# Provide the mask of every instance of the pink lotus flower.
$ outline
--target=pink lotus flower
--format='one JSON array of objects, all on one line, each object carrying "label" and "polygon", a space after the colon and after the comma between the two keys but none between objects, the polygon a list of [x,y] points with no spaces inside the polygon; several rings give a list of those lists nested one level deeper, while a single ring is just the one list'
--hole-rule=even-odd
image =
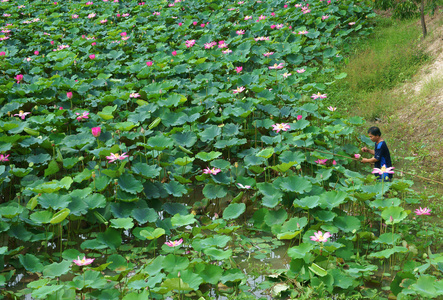
[{"label": "pink lotus flower", "polygon": [[204,22],[203,24],[200,25],[202,29],[203,28],[205,27],[205,26]]},{"label": "pink lotus flower", "polygon": [[146,63],[147,66],[152,66],[153,64],[153,62],[151,61],[149,61],[147,62]]},{"label": "pink lotus flower", "polygon": [[332,163],[334,165],[334,167],[337,163],[334,159]]},{"label": "pink lotus flower", "polygon": [[89,116],[89,112],[84,111],[83,113],[77,113],[75,114],[79,116],[75,118],[78,120],[76,121],[81,121],[83,119],[87,119],[89,118],[88,114]]},{"label": "pink lotus flower", "polygon": [[17,80],[17,84],[18,84],[23,80],[24,76],[21,74],[19,74],[15,76],[14,79]]},{"label": "pink lotus flower", "polygon": [[183,24],[184,23],[180,22],[179,21],[178,26],[182,26]]},{"label": "pink lotus flower", "polygon": [[285,4],[284,7],[285,8],[287,8],[289,6]]},{"label": "pink lotus flower", "polygon": [[96,44],[96,42],[93,42],[92,41],[91,46],[95,46]]},{"label": "pink lotus flower", "polygon": [[194,26],[198,24],[198,23],[199,22],[195,21],[192,23]]},{"label": "pink lotus flower", "polygon": [[267,67],[270,69],[282,69],[284,67],[284,63],[276,64],[276,62],[273,66]]},{"label": "pink lotus flower", "polygon": [[9,154],[7,155],[0,154],[0,162],[4,162],[9,161],[8,157],[11,156]]},{"label": "pink lotus flower", "polygon": [[125,32],[123,32],[119,34],[123,37],[127,36],[127,33]]},{"label": "pink lotus flower", "polygon": [[244,35],[245,34],[245,30],[238,30],[236,31],[237,35]]},{"label": "pink lotus flower", "polygon": [[224,42],[226,41],[219,41],[218,44],[218,48],[227,48],[228,46],[229,45]]},{"label": "pink lotus flower", "polygon": [[34,55],[39,55],[39,51],[34,51]]},{"label": "pink lotus flower", "polygon": [[354,154],[354,156],[357,160],[358,159],[362,156],[361,155],[357,153],[358,154]]},{"label": "pink lotus flower", "polygon": [[101,133],[101,128],[99,127],[95,127],[91,128],[92,135],[95,137],[99,137]]},{"label": "pink lotus flower", "polygon": [[260,15],[260,18],[259,16],[258,21],[266,19],[266,16],[262,15]]},{"label": "pink lotus flower", "polygon": [[373,174],[377,174],[382,175],[385,173],[392,174],[394,174],[394,170],[393,172],[394,167],[392,167],[386,168],[386,165],[384,165],[380,168],[374,168],[372,172]]},{"label": "pink lotus flower", "polygon": [[206,174],[210,174],[215,175],[219,173],[220,171],[221,173],[221,169],[215,168],[209,169],[209,167],[208,167],[202,171],[204,172],[202,173]]},{"label": "pink lotus flower", "polygon": [[274,124],[272,125],[273,129],[276,133],[278,133],[281,131],[279,130],[286,131],[290,129],[290,125],[286,123],[280,123],[278,124]]},{"label": "pink lotus flower", "polygon": [[187,40],[185,43],[187,48],[189,48],[195,45],[196,40]]},{"label": "pink lotus flower", "polygon": [[106,159],[108,159],[108,163],[113,163],[115,161],[119,160],[123,160],[128,157],[130,156],[126,155],[126,153],[123,153],[120,155],[117,153],[111,153],[110,156],[106,156]]},{"label": "pink lotus flower", "polygon": [[207,49],[212,49],[217,43],[213,41],[214,42],[206,43],[204,44],[204,48]]},{"label": "pink lotus flower", "polygon": [[233,90],[233,92],[234,94],[243,92],[245,89],[242,85],[241,87],[237,87],[237,89]]},{"label": "pink lotus flower", "polygon": [[297,117],[297,121],[301,120],[303,117],[302,115],[298,115]]},{"label": "pink lotus flower", "polygon": [[66,95],[68,99],[72,99],[73,95],[73,93],[71,92],[67,92]]},{"label": "pink lotus flower", "polygon": [[160,12],[154,12],[153,15],[158,16],[160,16]]},{"label": "pink lotus flower", "polygon": [[50,43],[51,45],[55,45],[53,44],[56,42],[52,41]]},{"label": "pink lotus flower", "polygon": [[179,239],[181,240],[171,241],[165,242],[166,245],[170,247],[175,247],[179,246],[183,243],[183,239]]},{"label": "pink lotus flower", "polygon": [[291,73],[284,72],[286,73],[282,74],[283,77],[286,78],[292,75]]},{"label": "pink lotus flower", "polygon": [[310,97],[313,99],[319,99],[317,98],[323,99],[327,98],[327,94],[321,94],[319,91],[317,94],[314,94]]},{"label": "pink lotus flower", "polygon": [[330,106],[329,105],[328,110],[329,110],[333,112],[334,111],[338,108]]},{"label": "pink lotus flower", "polygon": [[273,25],[270,26],[271,29],[273,29],[277,26],[273,24]]},{"label": "pink lotus flower", "polygon": [[232,50],[228,49],[222,51],[223,54],[227,54],[232,53]]},{"label": "pink lotus flower", "polygon": [[77,19],[79,16],[80,15],[74,14],[70,17],[73,19]]},{"label": "pink lotus flower", "polygon": [[246,21],[247,20],[252,19],[252,16],[245,16],[244,20]]},{"label": "pink lotus flower", "polygon": [[347,24],[351,25],[349,26],[355,25],[355,22],[351,22]]},{"label": "pink lotus flower", "polygon": [[244,185],[240,183],[237,183],[238,187],[242,189],[249,189],[252,187],[249,185]]},{"label": "pink lotus flower", "polygon": [[321,165],[325,165],[328,160],[329,159],[319,159],[314,162]]},{"label": "pink lotus flower", "polygon": [[177,54],[177,51],[173,51],[172,54],[174,56],[178,55]]},{"label": "pink lotus flower", "polygon": [[236,67],[235,69],[237,73],[240,73],[242,71],[243,67],[241,65],[240,67]]},{"label": "pink lotus flower", "polygon": [[21,110],[20,110],[18,114],[14,114],[13,116],[17,116],[21,118],[23,120],[25,119],[26,115],[30,114],[30,112],[25,112]]},{"label": "pink lotus flower", "polygon": [[306,70],[302,68],[303,69],[301,69],[296,70],[296,72],[300,74],[305,72]]},{"label": "pink lotus flower", "polygon": [[140,96],[140,94],[138,93],[131,93],[129,97],[132,98],[139,98]]},{"label": "pink lotus flower", "polygon": [[314,236],[310,236],[310,237],[312,241],[321,242],[327,242],[328,238],[332,236],[329,231],[324,234],[323,235],[322,231],[319,231],[314,233]]},{"label": "pink lotus flower", "polygon": [[92,54],[90,55],[89,56],[90,59],[95,59],[95,54]]},{"label": "pink lotus flower", "polygon": [[81,260],[78,256],[78,260],[76,260],[74,259],[73,261],[76,265],[81,266],[85,266],[91,264],[94,260],[95,259],[88,258],[88,259],[84,256],[83,260],[82,258]]},{"label": "pink lotus flower", "polygon": [[271,16],[275,16],[275,12],[273,12],[272,11]]},{"label": "pink lotus flower", "polygon": [[299,35],[303,35],[308,34],[308,31],[304,30],[303,31],[299,31],[298,33]]},{"label": "pink lotus flower", "polygon": [[418,215],[430,215],[431,209],[427,208],[428,207],[423,208],[419,207],[421,208],[415,210],[415,214]]},{"label": "pink lotus flower", "polygon": [[265,57],[269,57],[271,55],[275,53],[273,52],[267,52],[263,54]]},{"label": "pink lotus flower", "polygon": [[0,54],[0,56],[6,56],[6,53],[3,51],[1,51]]},{"label": "pink lotus flower", "polygon": [[328,19],[329,17],[329,15],[324,15],[324,17],[323,15],[321,19],[324,20]]}]

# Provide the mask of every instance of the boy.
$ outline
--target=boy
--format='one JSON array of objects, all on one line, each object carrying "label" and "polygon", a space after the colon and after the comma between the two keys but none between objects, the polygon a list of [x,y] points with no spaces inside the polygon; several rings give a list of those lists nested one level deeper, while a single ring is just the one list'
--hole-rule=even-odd
[{"label": "boy", "polygon": [[[389,150],[385,141],[381,137],[381,133],[379,128],[374,126],[368,129],[368,135],[372,142],[375,142],[375,147],[373,151],[364,146],[361,150],[363,152],[367,152],[375,156],[369,159],[365,158],[362,158],[361,163],[374,163],[374,167],[379,169],[384,166],[388,168],[392,167],[391,159]],[[388,181],[392,179],[392,174],[383,173],[383,178]],[[378,175],[379,179],[382,179],[381,175]]]}]

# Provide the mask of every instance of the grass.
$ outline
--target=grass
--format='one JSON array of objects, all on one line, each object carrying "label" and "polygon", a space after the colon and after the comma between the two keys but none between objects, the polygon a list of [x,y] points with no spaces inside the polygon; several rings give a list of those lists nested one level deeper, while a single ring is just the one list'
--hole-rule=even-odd
[{"label": "grass", "polygon": [[329,93],[334,105],[350,110],[352,115],[358,115],[370,120],[376,120],[388,115],[395,107],[397,102],[401,101],[402,97],[392,97],[391,89],[414,76],[417,71],[429,58],[417,45],[421,38],[421,32],[415,20],[402,21],[381,17],[376,20],[376,24],[373,34],[366,40],[362,42],[353,49],[350,57],[346,59],[339,71],[347,73],[347,77],[338,83],[336,87]]}]

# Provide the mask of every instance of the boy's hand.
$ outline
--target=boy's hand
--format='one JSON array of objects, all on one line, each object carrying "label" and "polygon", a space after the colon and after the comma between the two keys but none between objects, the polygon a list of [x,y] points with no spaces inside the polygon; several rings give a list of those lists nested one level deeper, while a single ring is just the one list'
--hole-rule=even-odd
[{"label": "boy's hand", "polygon": [[364,152],[368,152],[369,149],[366,147],[364,147],[360,149],[362,150],[360,151]]}]

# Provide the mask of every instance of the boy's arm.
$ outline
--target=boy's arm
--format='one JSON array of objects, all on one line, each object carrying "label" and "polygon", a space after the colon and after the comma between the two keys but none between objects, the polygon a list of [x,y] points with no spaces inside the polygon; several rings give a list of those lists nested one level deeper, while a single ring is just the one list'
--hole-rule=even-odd
[{"label": "boy's arm", "polygon": [[363,152],[367,152],[373,155],[375,155],[375,150],[369,149],[366,147],[365,147],[361,148],[362,153]]},{"label": "boy's arm", "polygon": [[362,158],[361,162],[364,163],[374,163],[378,161],[377,159],[373,157],[374,158],[368,158],[370,159],[364,158]]}]

